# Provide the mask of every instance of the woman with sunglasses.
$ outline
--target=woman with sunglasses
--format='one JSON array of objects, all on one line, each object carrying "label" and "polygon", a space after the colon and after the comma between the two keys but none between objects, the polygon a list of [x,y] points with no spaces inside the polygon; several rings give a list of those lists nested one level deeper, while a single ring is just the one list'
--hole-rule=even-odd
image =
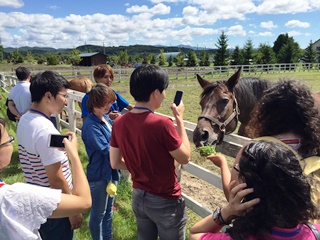
[{"label": "woman with sunglasses", "polygon": [[[228,187],[229,195],[229,201],[227,205],[221,209],[215,210],[213,214],[196,223],[190,230],[190,240],[215,240],[248,239],[253,240],[257,239],[280,240],[296,240],[300,239],[309,240],[317,239],[311,228],[315,231],[319,231],[320,225],[317,224],[308,226],[308,220],[315,217],[317,210],[311,201],[310,186],[308,181],[302,172],[297,156],[286,146],[278,143],[265,141],[261,140],[252,142],[243,147],[237,155],[234,167],[231,172],[231,182]],[[219,233],[222,227],[232,223],[232,225],[227,229],[225,233]],[[223,161],[224,156],[220,154],[211,156]]]},{"label": "woman with sunglasses", "polygon": [[[0,180],[0,239],[33,239],[37,240],[41,238],[38,232],[41,224],[45,222],[47,218],[58,218],[71,216],[85,212],[91,207],[91,199],[89,186],[78,155],[77,148],[77,141],[75,133],[66,133],[72,136],[71,142],[66,137],[63,141],[65,145],[65,149],[72,164],[74,186],[72,195],[61,193],[61,190],[48,188],[22,183],[7,184],[2,180]],[[0,118],[0,173],[10,163],[13,150],[12,142],[14,141],[14,138],[8,134],[5,128],[5,123],[4,119]]]}]

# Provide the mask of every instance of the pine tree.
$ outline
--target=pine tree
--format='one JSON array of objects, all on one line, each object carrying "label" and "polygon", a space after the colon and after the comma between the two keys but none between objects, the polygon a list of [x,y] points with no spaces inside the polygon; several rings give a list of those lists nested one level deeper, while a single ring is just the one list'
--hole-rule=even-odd
[{"label": "pine tree", "polygon": [[201,51],[200,56],[200,63],[199,61],[200,66],[209,66],[210,64],[209,60],[209,56],[208,51],[203,51],[205,50]]},{"label": "pine tree", "polygon": [[156,64],[156,58],[154,54],[152,54],[151,57],[150,63],[152,64]]},{"label": "pine tree", "polygon": [[168,65],[170,68],[173,64],[173,59],[172,55],[170,55],[168,61]]},{"label": "pine tree", "polygon": [[122,66],[126,66],[128,63],[128,57],[127,50],[123,50],[125,51],[120,51],[118,62],[119,65]]},{"label": "pine tree", "polygon": [[276,63],[276,57],[274,52],[271,46],[270,46],[266,44],[260,44],[257,52],[256,61],[257,64],[272,64]]},{"label": "pine tree", "polygon": [[253,61],[254,63],[254,53],[253,44],[251,39],[248,39],[245,44],[244,47],[243,52],[244,64],[246,64],[247,65],[252,63]]},{"label": "pine tree", "polygon": [[277,62],[280,63],[291,63],[298,62],[298,60],[300,57],[300,48],[298,44],[299,43],[294,42],[293,38],[291,37],[290,37],[287,43],[282,46],[277,57]]},{"label": "pine tree", "polygon": [[[0,42],[0,63],[3,61],[4,57],[4,48]],[[0,40],[1,42],[1,38]]]},{"label": "pine tree", "polygon": [[181,67],[185,66],[184,65],[184,58],[185,58],[183,54],[181,53],[180,53],[175,57],[174,61],[175,59],[176,66]]},{"label": "pine tree", "polygon": [[312,46],[313,44],[311,40],[308,46],[305,50],[303,58],[304,61],[308,63],[312,63],[315,62],[317,54],[315,50],[314,50]]},{"label": "pine tree", "polygon": [[217,51],[214,57],[214,65],[217,66],[223,66],[228,65],[228,61],[229,53],[228,48],[227,50],[228,45],[227,43],[228,39],[224,32],[223,30],[222,33],[219,38],[218,41],[218,43],[214,45],[217,47]]},{"label": "pine tree", "polygon": [[236,46],[232,54],[232,55],[231,65],[242,65],[244,64],[243,51],[238,47],[240,46]]},{"label": "pine tree", "polygon": [[197,66],[197,57],[195,52],[193,51],[189,51],[188,54],[187,66],[190,67]]},{"label": "pine tree", "polygon": [[164,50],[162,49],[160,50],[159,65],[162,66],[166,65],[166,58],[164,54]]}]

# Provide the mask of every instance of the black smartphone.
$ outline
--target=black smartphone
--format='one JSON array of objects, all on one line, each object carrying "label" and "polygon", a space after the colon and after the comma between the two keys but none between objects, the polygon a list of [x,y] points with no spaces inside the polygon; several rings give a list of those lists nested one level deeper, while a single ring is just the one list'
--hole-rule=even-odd
[{"label": "black smartphone", "polygon": [[71,140],[71,135],[54,134],[50,134],[48,140],[48,147],[57,148],[63,148],[65,147],[63,142],[62,142],[64,138],[69,138],[67,139]]},{"label": "black smartphone", "polygon": [[175,97],[174,98],[174,102],[176,105],[177,107],[180,103],[183,95],[183,92],[181,91],[176,91]]}]

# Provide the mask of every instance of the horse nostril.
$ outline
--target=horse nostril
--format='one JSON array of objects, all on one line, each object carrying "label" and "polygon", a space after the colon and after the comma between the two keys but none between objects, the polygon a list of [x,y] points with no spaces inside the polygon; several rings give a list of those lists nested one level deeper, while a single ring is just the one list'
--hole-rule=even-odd
[{"label": "horse nostril", "polygon": [[203,130],[201,134],[201,141],[205,141],[208,140],[209,134],[207,130]]}]

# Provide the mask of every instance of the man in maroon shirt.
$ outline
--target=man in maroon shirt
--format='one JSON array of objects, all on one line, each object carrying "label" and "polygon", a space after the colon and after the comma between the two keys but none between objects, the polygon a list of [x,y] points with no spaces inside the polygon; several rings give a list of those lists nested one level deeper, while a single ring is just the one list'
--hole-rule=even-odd
[{"label": "man in maroon shirt", "polygon": [[181,188],[175,170],[175,161],[179,164],[185,164],[189,162],[190,154],[190,145],[183,122],[183,118],[184,106],[182,101],[177,107],[173,102],[171,108],[176,121],[176,128],[170,118],[162,116],[158,116],[153,112],[160,107],[165,97],[165,91],[169,83],[167,73],[159,67],[154,65],[144,65],[135,69],[130,78],[130,92],[136,102],[135,107],[129,112],[117,118],[113,125],[111,141],[110,158],[112,169],[127,169],[131,173],[133,184],[133,191],[132,204],[137,223],[139,240],[155,240],[159,237],[166,240],[185,240],[185,227],[187,220],[184,200],[181,195]]}]

